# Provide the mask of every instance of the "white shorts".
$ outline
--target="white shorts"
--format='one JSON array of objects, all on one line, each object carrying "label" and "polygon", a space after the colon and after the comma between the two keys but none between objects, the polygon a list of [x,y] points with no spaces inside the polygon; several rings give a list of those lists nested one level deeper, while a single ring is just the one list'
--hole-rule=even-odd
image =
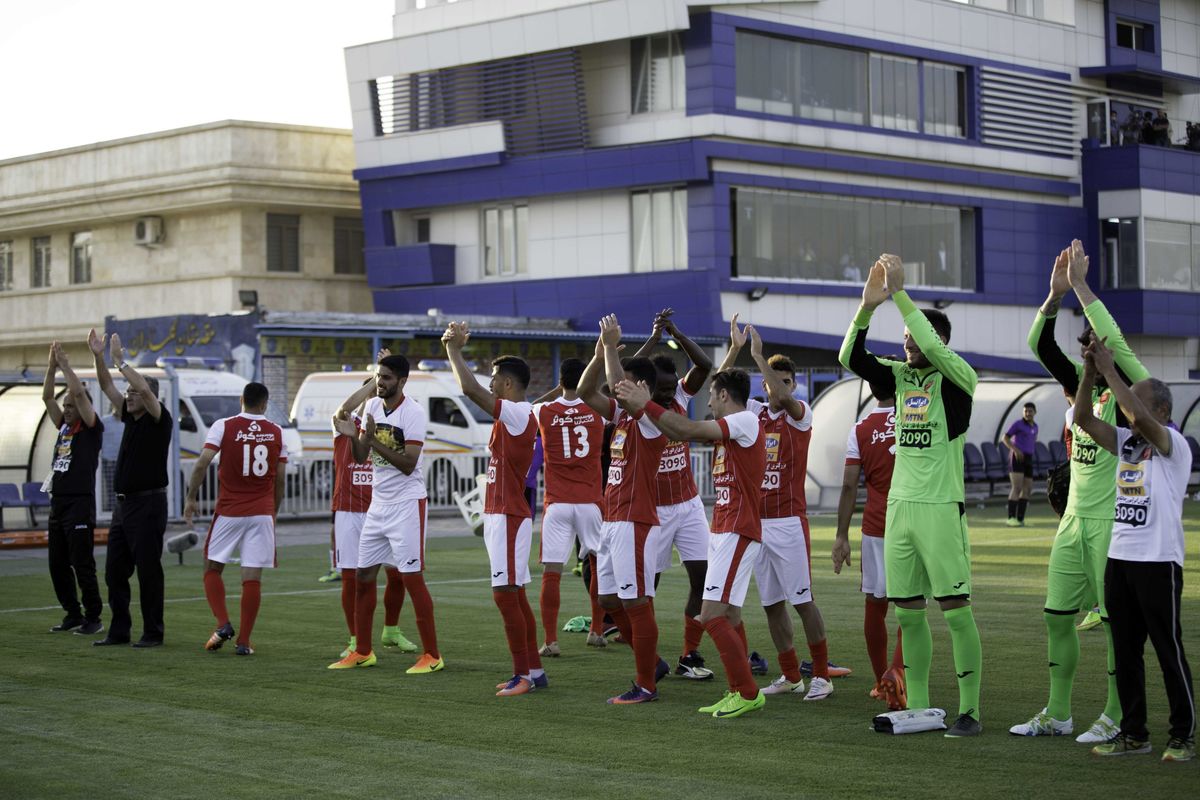
[{"label": "white shorts", "polygon": [[366,512],[356,512],[336,511],[333,518],[334,538],[334,557],[336,569],[358,569],[359,547],[361,533],[366,516]]},{"label": "white shorts", "polygon": [[357,567],[364,568],[383,564],[395,565],[400,572],[409,573],[421,572],[424,568],[424,551],[427,515],[427,499],[423,498],[392,504],[384,504],[372,502],[366,514],[360,534]]},{"label": "white shorts", "polygon": [[598,593],[602,595],[616,595],[623,600],[654,596],[655,558],[653,546],[659,533],[659,527],[642,523],[605,521],[602,526],[601,545],[597,555],[597,579]]},{"label": "white shorts", "polygon": [[672,544],[679,551],[681,561],[705,561],[708,556],[710,529],[702,500],[697,496],[685,502],[667,506],[657,506],[660,532],[657,538],[656,546],[659,550],[657,555],[656,572],[663,572],[671,566],[671,556]]},{"label": "white shorts", "polygon": [[753,569],[762,605],[766,607],[786,600],[793,606],[812,602],[812,594],[808,526],[807,519],[800,517],[762,519],[762,546]]},{"label": "white shorts", "polygon": [[529,559],[532,535],[532,521],[530,517],[489,513],[483,515],[484,531],[483,536],[490,562],[491,582],[492,587],[509,586],[522,586],[530,582]]},{"label": "white shorts", "polygon": [[744,603],[753,567],[761,547],[760,543],[735,533],[715,533],[710,535],[710,544],[707,556],[708,565],[705,580],[703,600],[719,602],[740,608]]},{"label": "white shorts", "polygon": [[276,564],[274,517],[267,515],[236,517],[218,515],[213,518],[205,543],[205,559],[224,564],[230,563],[236,550],[240,557],[241,566],[249,568],[274,568]]},{"label": "white shorts", "polygon": [[861,591],[878,599],[887,599],[884,559],[884,537],[863,535],[860,558],[861,582]]},{"label": "white shorts", "polygon": [[598,551],[602,517],[599,506],[593,503],[580,504],[554,503],[545,509],[541,531],[540,562],[562,564],[571,559],[576,536],[580,543],[580,557]]}]

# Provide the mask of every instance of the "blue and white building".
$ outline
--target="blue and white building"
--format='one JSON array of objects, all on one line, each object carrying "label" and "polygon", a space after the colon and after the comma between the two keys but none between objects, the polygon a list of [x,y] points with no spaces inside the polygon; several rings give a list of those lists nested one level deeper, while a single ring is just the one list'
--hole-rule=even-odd
[{"label": "blue and white building", "polygon": [[[909,266],[910,293],[923,304],[946,308],[955,326],[954,345],[982,369],[1005,373],[1040,373],[1024,341],[1033,313],[1045,296],[1053,257],[1076,236],[1091,252],[1093,283],[1151,369],[1165,378],[1187,378],[1200,366],[1200,152],[1187,149],[1188,121],[1200,122],[1200,3],[1190,0],[798,0],[780,3],[656,0],[397,0],[391,38],[346,50],[370,282],[376,312],[568,318],[579,330],[593,330],[602,313],[617,312],[632,331],[646,330],[655,311],[672,305],[687,332],[722,338],[735,312],[808,366],[832,365],[868,268],[880,251],[899,252]],[[896,350],[902,326],[895,312],[883,311],[871,331],[877,348]],[[1161,112],[1169,118],[1169,141],[1129,117]],[[1058,331],[1064,345],[1082,329],[1082,317],[1066,313]]]}]

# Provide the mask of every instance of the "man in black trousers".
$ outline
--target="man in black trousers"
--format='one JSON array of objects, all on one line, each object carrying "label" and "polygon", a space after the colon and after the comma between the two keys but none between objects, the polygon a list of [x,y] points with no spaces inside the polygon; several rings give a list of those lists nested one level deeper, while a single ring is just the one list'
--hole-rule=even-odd
[{"label": "man in black trousers", "polygon": [[172,439],[173,421],[159,400],[157,379],[143,377],[126,359],[118,334],[111,334],[110,349],[113,366],[127,382],[128,387],[123,394],[117,390],[104,359],[104,339],[93,330],[88,337],[100,386],[125,426],[116,463],[114,487],[117,502],[110,526],[105,574],[112,616],[107,637],[92,643],[96,646],[129,645],[132,621],[130,614],[131,590],[129,580],[136,568],[143,621],[142,637],[131,646],[140,648],[160,646],[163,642],[164,579],[161,560],[167,517],[167,460]]},{"label": "man in black trousers", "polygon": [[[104,630],[99,618],[102,610],[93,551],[96,508],[95,483],[104,427],[93,408],[88,392],[72,369],[58,342],[51,345],[43,389],[43,399],[49,418],[59,431],[55,446],[50,484],[51,505],[48,526],[48,552],[49,570],[56,595],[65,612],[63,622],[51,628],[52,632],[74,631],[82,635],[96,635]],[[60,406],[55,396],[55,372],[61,370],[67,382],[68,391]],[[76,592],[76,582],[82,597],[82,608]]]}]

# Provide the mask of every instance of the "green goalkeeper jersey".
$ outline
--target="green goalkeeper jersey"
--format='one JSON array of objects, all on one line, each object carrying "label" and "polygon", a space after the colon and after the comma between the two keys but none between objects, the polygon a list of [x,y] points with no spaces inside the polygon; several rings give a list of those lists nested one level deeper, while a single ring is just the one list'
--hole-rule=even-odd
[{"label": "green goalkeeper jersey", "polygon": [[[1116,456],[1098,446],[1086,432],[1072,423],[1071,428],[1072,439],[1069,495],[1065,513],[1084,518],[1112,520],[1114,516],[1116,485],[1114,478],[1116,467]],[[1054,339],[1055,316],[1046,317],[1039,308],[1028,337],[1029,346],[1047,371],[1073,396],[1077,393],[1083,366],[1064,353]],[[1118,370],[1127,383],[1131,384],[1150,377],[1149,373],[1132,352],[1117,325],[1101,301],[1097,300],[1085,307],[1085,313],[1096,335],[1106,340]],[[1104,386],[1095,386],[1092,396],[1093,413],[1099,419],[1113,426],[1124,424],[1112,390]]]},{"label": "green goalkeeper jersey", "polygon": [[892,296],[911,335],[931,364],[927,368],[915,369],[902,362],[876,357],[864,345],[872,311],[861,309],[850,325],[838,358],[843,365],[872,384],[894,389],[896,401],[895,435],[897,448],[889,499],[934,503],[962,502],[964,497],[963,472],[963,448],[971,414],[973,393],[978,380],[975,371],[942,341],[927,318],[904,291],[899,291]]}]

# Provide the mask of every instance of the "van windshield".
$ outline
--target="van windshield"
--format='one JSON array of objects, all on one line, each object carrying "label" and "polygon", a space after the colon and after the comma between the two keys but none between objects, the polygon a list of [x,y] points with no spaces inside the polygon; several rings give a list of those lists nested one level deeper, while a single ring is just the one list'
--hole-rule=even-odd
[{"label": "van windshield", "polygon": [[236,395],[192,395],[190,398],[197,410],[205,427],[211,427],[216,420],[236,415],[241,412],[240,397]]},{"label": "van windshield", "polygon": [[480,423],[489,425],[493,423],[493,418],[473,402],[466,397],[460,395],[457,399],[459,405],[467,410],[475,421]]}]

